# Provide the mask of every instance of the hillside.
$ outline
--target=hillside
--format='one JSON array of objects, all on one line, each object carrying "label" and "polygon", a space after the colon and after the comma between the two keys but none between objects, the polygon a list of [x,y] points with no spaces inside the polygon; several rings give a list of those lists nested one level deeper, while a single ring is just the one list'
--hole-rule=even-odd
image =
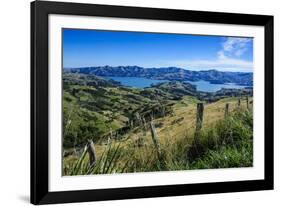
[{"label": "hillside", "polygon": [[[190,96],[184,96],[183,99],[172,106],[173,113],[167,116],[158,118],[153,121],[155,125],[157,134],[161,143],[164,144],[169,144],[173,143],[177,139],[183,138],[187,133],[193,133],[196,125],[196,107],[200,100]],[[204,115],[203,128],[207,128],[211,127],[218,121],[224,118],[225,112],[225,104],[228,103],[231,113],[237,109],[237,104],[238,100],[234,97],[229,98],[224,98],[218,101],[213,103],[205,104],[204,111]],[[142,128],[138,128],[128,135],[131,138],[137,138],[140,136],[144,136],[147,142],[151,141],[151,135],[149,130],[143,133]],[[242,100],[241,109],[246,109],[246,102],[244,97]]]},{"label": "hillside", "polygon": [[[80,169],[77,173],[95,173],[136,172],[174,170],[232,167],[247,167],[252,166],[252,119],[251,112],[246,111],[246,103],[245,98],[237,111],[237,98],[224,98],[217,102],[205,105],[203,125],[200,133],[196,138],[200,141],[194,141],[195,135],[196,105],[199,101],[195,97],[185,96],[181,101],[173,105],[173,113],[153,120],[154,125],[159,147],[159,152],[155,147],[150,128],[148,122],[138,126],[133,129],[126,134],[118,137],[109,138],[95,143],[96,153],[97,157],[100,161],[97,166],[91,169],[86,167]],[[72,155],[65,158],[65,165],[69,168],[73,167],[78,157]],[[229,117],[225,119],[224,114],[225,105],[228,102],[230,106],[230,113]],[[85,165],[89,157],[82,155]],[[113,159],[109,162],[105,156]],[[70,174],[71,170],[66,170],[66,174]]]},{"label": "hillside", "polygon": [[173,113],[172,107],[183,100],[184,96],[190,96],[202,101],[211,102],[230,96],[243,96],[247,95],[251,96],[252,90],[238,90],[236,89],[232,90],[228,89],[219,91],[215,93],[211,93],[197,92],[195,87],[188,83],[175,81],[160,83],[144,89],[139,89],[128,87],[124,87],[114,81],[101,78],[94,75],[90,75],[70,73],[64,73],[63,78],[63,83],[64,91],[63,95],[64,101],[64,147],[82,146],[88,138],[96,140],[104,138],[113,132],[118,133],[125,133],[140,124],[140,116],[144,121],[148,121],[152,118],[157,118]]},{"label": "hillside", "polygon": [[83,145],[87,139],[90,138],[97,140],[101,138],[112,131],[122,128],[126,130],[130,127],[132,127],[138,123],[138,115],[147,116],[144,118],[150,118],[150,114],[153,113],[155,117],[160,115],[159,107],[162,111],[165,107],[167,113],[169,105],[172,104],[176,96],[172,94],[156,88],[151,88],[143,90],[120,86],[117,82],[107,80],[91,75],[76,74],[64,73],[64,91],[63,95],[64,101],[64,146],[69,147]]},{"label": "hillside", "polygon": [[137,66],[120,66],[116,67],[108,66],[101,66],[99,67],[93,67],[71,68],[67,68],[63,69],[67,72],[86,74],[91,74],[99,76],[106,76],[129,77],[143,77],[151,79],[167,80],[186,81],[195,81],[204,80],[214,84],[234,83],[239,85],[252,86],[253,84],[253,73],[247,72],[249,73],[239,72],[224,72],[215,70],[199,71],[194,71],[175,67],[155,68],[145,68]]},{"label": "hillside", "polygon": [[[116,82],[92,75],[72,73],[64,73],[63,77],[64,85],[63,101],[64,113],[64,162],[65,174],[70,174],[77,158],[86,158],[83,162],[88,162],[87,157],[82,155],[83,149],[89,140],[94,141],[98,159],[102,162],[106,156],[117,164],[109,170],[105,169],[99,170],[97,166],[94,173],[109,173],[117,171],[128,163],[127,172],[145,171],[164,170],[176,169],[175,161],[179,164],[177,169],[189,169],[192,165],[179,162],[185,159],[182,155],[187,155],[187,151],[193,151],[197,103],[204,102],[204,115],[202,133],[200,139],[210,138],[208,135],[217,133],[217,124],[222,121],[223,129],[218,129],[219,133],[226,131],[233,127],[230,135],[247,131],[247,138],[251,137],[251,128],[247,125],[252,123],[249,119],[251,114],[246,108],[246,97],[252,94],[252,89],[233,90],[229,89],[211,93],[197,92],[196,87],[188,83],[173,81],[161,83],[142,89],[125,87]],[[153,135],[157,137],[160,150],[165,150],[165,154],[155,149],[155,142],[153,143],[151,123],[153,123]],[[224,120],[226,102],[229,106],[230,119]],[[251,165],[251,153],[241,165]],[[202,145],[202,158],[210,148]],[[227,152],[237,152],[235,148],[226,147]],[[188,155],[194,163],[194,154]],[[242,103],[238,109],[238,98]],[[79,170],[83,175],[86,171]],[[230,124],[224,121],[232,121]],[[252,101],[250,97],[248,103]],[[236,161],[235,165],[240,165]],[[198,165],[194,168],[203,166]],[[247,139],[247,145],[250,144]]]}]

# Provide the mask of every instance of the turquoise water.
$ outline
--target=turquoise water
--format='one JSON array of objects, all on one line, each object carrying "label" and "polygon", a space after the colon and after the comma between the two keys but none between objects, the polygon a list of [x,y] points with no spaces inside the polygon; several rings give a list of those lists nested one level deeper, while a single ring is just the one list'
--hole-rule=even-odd
[{"label": "turquoise water", "polygon": [[193,82],[191,81],[184,81],[190,83],[197,86],[197,90],[199,91],[210,92],[215,92],[223,88],[227,88],[234,89],[232,88],[240,89],[245,88],[245,86],[237,85],[232,83],[224,84],[212,84],[207,81],[200,80],[200,81]]},{"label": "turquoise water", "polygon": [[[124,86],[128,86],[138,88],[143,88],[151,86],[153,84],[162,83],[160,82],[165,82],[168,80],[156,80],[139,77],[105,77],[103,78],[108,78],[119,82]],[[208,92],[215,92],[223,88],[236,88],[241,89],[239,88],[243,88],[246,86],[242,86],[234,84],[212,84],[206,81],[200,80],[202,81],[191,82],[193,81],[184,81],[190,83],[197,86],[197,90],[199,91]]]},{"label": "turquoise water", "polygon": [[153,84],[155,84],[163,82],[167,82],[167,80],[156,80],[150,79],[139,77],[113,77],[109,76],[107,77],[102,77],[104,78],[108,78],[119,82],[124,86],[128,86],[138,88],[142,88],[149,87]]}]

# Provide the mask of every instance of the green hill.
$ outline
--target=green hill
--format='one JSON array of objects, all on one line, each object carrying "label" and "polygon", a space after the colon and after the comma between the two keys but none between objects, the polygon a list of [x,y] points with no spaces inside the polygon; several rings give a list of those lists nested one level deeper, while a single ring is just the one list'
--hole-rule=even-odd
[{"label": "green hill", "polygon": [[[222,96],[211,94],[220,100],[213,102],[205,100],[201,97],[208,94],[198,93],[191,84],[179,82],[171,82],[161,83],[145,89],[138,89],[123,87],[116,82],[107,80],[91,75],[66,74],[64,78],[64,171],[67,175],[82,174],[124,172],[155,171],[226,167],[243,167],[252,165],[252,117],[251,106],[247,109],[245,97],[231,94],[227,94],[231,97],[225,97],[225,91]],[[97,166],[93,168],[88,165],[88,157],[83,149],[89,139],[94,141],[98,160]],[[204,104],[203,126],[200,132],[195,133],[196,113],[196,105],[203,100]],[[229,115],[225,117],[225,104],[229,103]],[[83,162],[74,173],[73,168],[79,161]],[[153,135],[157,136],[157,148],[152,137]],[[154,127],[154,135],[151,130],[151,121]],[[238,101],[240,97],[241,104],[238,109]],[[240,91],[234,94],[245,94]],[[253,101],[249,97],[249,102]]]}]

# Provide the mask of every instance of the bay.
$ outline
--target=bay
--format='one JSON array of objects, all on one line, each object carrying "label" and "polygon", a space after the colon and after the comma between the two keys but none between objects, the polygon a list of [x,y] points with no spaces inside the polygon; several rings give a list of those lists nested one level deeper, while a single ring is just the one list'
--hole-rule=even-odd
[{"label": "bay", "polygon": [[197,90],[199,91],[208,92],[215,92],[223,88],[230,89],[241,89],[246,87],[244,86],[238,85],[233,83],[221,84],[211,84],[210,82],[202,80],[198,81],[194,81],[196,82],[190,81],[184,81],[197,86]]},{"label": "bay", "polygon": [[102,78],[106,78],[114,80],[121,83],[121,85],[126,86],[138,88],[142,88],[149,87],[153,84],[161,83],[163,82],[167,82],[167,80],[158,80],[150,79],[139,77],[121,77],[107,76]]},{"label": "bay", "polygon": [[[150,79],[139,77],[120,77],[108,76],[106,77],[102,77],[104,78],[111,79],[117,81],[121,83],[121,85],[130,87],[141,88],[149,87],[153,84],[155,84],[163,82],[167,82],[169,80],[160,80]],[[240,89],[245,88],[245,86],[237,85],[232,83],[224,84],[211,84],[210,82],[202,80],[198,81],[184,81],[196,86],[198,91],[209,92],[215,92],[223,88],[236,89]]]}]

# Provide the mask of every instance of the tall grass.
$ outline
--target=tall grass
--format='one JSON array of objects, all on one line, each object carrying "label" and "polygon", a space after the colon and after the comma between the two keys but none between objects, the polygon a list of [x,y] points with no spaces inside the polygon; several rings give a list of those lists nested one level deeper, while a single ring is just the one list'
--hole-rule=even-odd
[{"label": "tall grass", "polygon": [[216,168],[241,167],[247,167],[252,166],[253,158],[253,121],[252,112],[246,111],[237,110],[225,119],[217,122],[215,126],[205,130],[201,131],[199,139],[193,141],[192,145],[189,149],[188,153],[189,169]]},{"label": "tall grass", "polygon": [[143,146],[136,146],[129,138],[125,146],[120,143],[113,142],[107,145],[101,155],[97,157],[97,161],[94,166],[90,166],[86,148],[80,157],[76,160],[74,164],[68,164],[65,168],[65,175],[105,174],[114,173],[147,172],[155,171],[176,170],[201,169],[240,167],[248,167],[253,165],[253,119],[251,111],[238,109],[232,112],[224,119],[220,120],[210,127],[201,129],[201,131],[195,135],[193,130],[186,133],[184,137],[178,138],[176,141],[166,142],[159,145],[161,149],[161,159],[152,139],[150,143]]},{"label": "tall grass", "polygon": [[123,173],[127,166],[127,164],[121,164],[119,163],[119,159],[124,155],[123,151],[120,147],[120,142],[119,144],[115,143],[110,143],[105,149],[102,154],[98,159],[96,163],[93,165],[90,164],[89,159],[86,146],[82,154],[75,162],[75,163],[71,165],[64,170],[65,175],[78,175],[99,174],[119,173]]}]

